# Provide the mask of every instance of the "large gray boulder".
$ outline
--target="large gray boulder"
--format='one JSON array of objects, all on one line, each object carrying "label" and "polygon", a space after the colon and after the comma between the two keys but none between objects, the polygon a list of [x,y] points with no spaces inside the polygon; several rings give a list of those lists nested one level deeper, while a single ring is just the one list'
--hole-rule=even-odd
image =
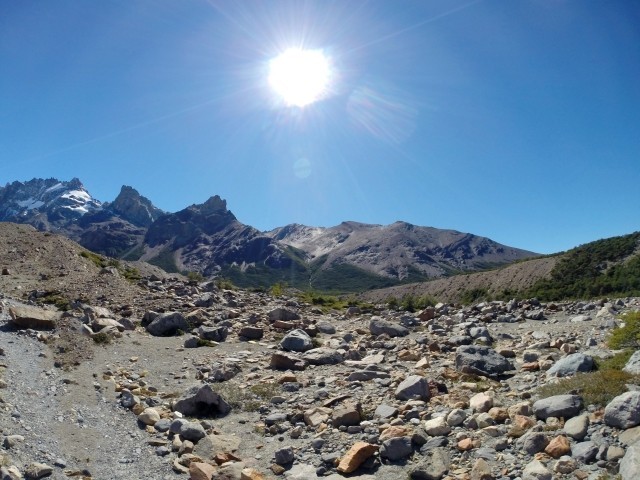
[{"label": "large gray boulder", "polygon": [[457,348],[456,352],[455,363],[456,369],[463,373],[467,373],[490,377],[494,377],[508,371],[514,370],[514,366],[511,362],[491,348],[485,346],[469,345],[464,345]]},{"label": "large gray boulder", "polygon": [[583,405],[582,398],[577,395],[558,395],[546,398],[536,401],[533,405],[533,411],[535,416],[539,419],[545,420],[550,417],[561,417],[566,419],[576,416],[581,410]]},{"label": "large gray boulder", "polygon": [[392,323],[384,320],[378,317],[373,317],[370,322],[369,329],[371,333],[376,336],[386,334],[392,337],[400,337],[409,335],[409,330],[405,327],[399,324]]},{"label": "large gray boulder", "polygon": [[204,385],[202,386],[195,386],[186,391],[174,405],[173,410],[182,413],[183,415],[197,417],[212,417],[224,415],[230,412],[231,408],[222,396],[213,390],[210,385]]},{"label": "large gray boulder", "polygon": [[594,362],[592,357],[581,353],[573,353],[561,359],[552,366],[547,372],[547,377],[563,377],[572,376],[579,372],[591,372],[594,368]]},{"label": "large gray boulder", "polygon": [[175,335],[179,331],[186,332],[190,330],[190,326],[182,314],[178,312],[168,312],[156,316],[146,327],[147,331],[152,335],[157,336],[170,336]]},{"label": "large gray boulder", "polygon": [[605,407],[604,422],[609,426],[626,429],[640,425],[640,391],[630,391],[622,394],[616,397]]},{"label": "large gray boulder", "polygon": [[391,438],[383,442],[380,449],[380,457],[385,458],[392,461],[396,461],[407,457],[412,454],[413,450],[411,437],[407,436],[397,437]]},{"label": "large gray boulder", "polygon": [[312,338],[302,329],[295,329],[290,332],[281,340],[280,345],[281,348],[287,351],[304,352],[313,348]]}]

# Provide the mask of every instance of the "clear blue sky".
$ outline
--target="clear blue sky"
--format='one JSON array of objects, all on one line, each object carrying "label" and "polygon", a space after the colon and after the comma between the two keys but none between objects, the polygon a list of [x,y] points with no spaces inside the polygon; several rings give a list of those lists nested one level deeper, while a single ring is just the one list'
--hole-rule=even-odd
[{"label": "clear blue sky", "polygon": [[[219,193],[239,220],[262,230],[295,222],[316,226],[332,226],[346,220],[385,224],[398,220],[484,235],[505,244],[544,253],[559,251],[593,240],[640,230],[640,2],[621,0],[486,0],[302,1],[0,0],[0,184],[37,177],[80,178],[93,196],[105,202],[114,199],[123,183],[134,187],[164,210],[175,211]],[[329,57],[334,75],[329,96],[302,109],[284,107],[267,83],[269,60],[290,46],[301,46],[321,50]]]}]

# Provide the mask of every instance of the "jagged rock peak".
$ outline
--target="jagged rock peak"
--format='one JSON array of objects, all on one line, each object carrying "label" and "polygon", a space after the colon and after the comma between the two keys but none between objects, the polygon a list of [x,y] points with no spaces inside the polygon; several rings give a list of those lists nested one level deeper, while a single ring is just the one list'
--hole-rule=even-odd
[{"label": "jagged rock peak", "polygon": [[222,199],[219,195],[215,195],[211,197],[201,205],[199,206],[202,213],[223,213],[227,211],[227,205],[226,200]]},{"label": "jagged rock peak", "polygon": [[139,194],[139,192],[130,186],[123,185],[119,194],[110,206],[110,209],[135,225],[140,226],[147,227],[163,214],[164,212],[153,205],[151,201],[145,197]]}]

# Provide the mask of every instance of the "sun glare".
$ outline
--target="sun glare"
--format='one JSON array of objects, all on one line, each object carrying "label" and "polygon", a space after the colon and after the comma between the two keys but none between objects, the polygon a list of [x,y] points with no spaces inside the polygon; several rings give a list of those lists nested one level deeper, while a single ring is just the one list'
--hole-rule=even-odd
[{"label": "sun glare", "polygon": [[326,94],[330,78],[330,63],[321,50],[289,49],[270,61],[268,82],[277,94],[281,96],[285,103],[289,106],[303,107],[323,98]]}]

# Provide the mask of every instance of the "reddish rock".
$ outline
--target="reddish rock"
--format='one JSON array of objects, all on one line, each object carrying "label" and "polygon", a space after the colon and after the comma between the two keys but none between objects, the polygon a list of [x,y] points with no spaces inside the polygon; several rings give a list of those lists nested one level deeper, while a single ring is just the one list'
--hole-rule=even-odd
[{"label": "reddish rock", "polygon": [[561,436],[554,437],[545,449],[545,453],[554,458],[558,458],[571,452],[570,442],[566,436],[561,435]]},{"label": "reddish rock", "polygon": [[342,458],[339,463],[337,470],[342,473],[349,473],[353,472],[378,450],[379,446],[363,442],[356,442]]},{"label": "reddish rock", "polygon": [[212,465],[206,463],[198,462],[192,462],[189,466],[189,470],[190,480],[211,480],[216,473],[217,469]]}]

